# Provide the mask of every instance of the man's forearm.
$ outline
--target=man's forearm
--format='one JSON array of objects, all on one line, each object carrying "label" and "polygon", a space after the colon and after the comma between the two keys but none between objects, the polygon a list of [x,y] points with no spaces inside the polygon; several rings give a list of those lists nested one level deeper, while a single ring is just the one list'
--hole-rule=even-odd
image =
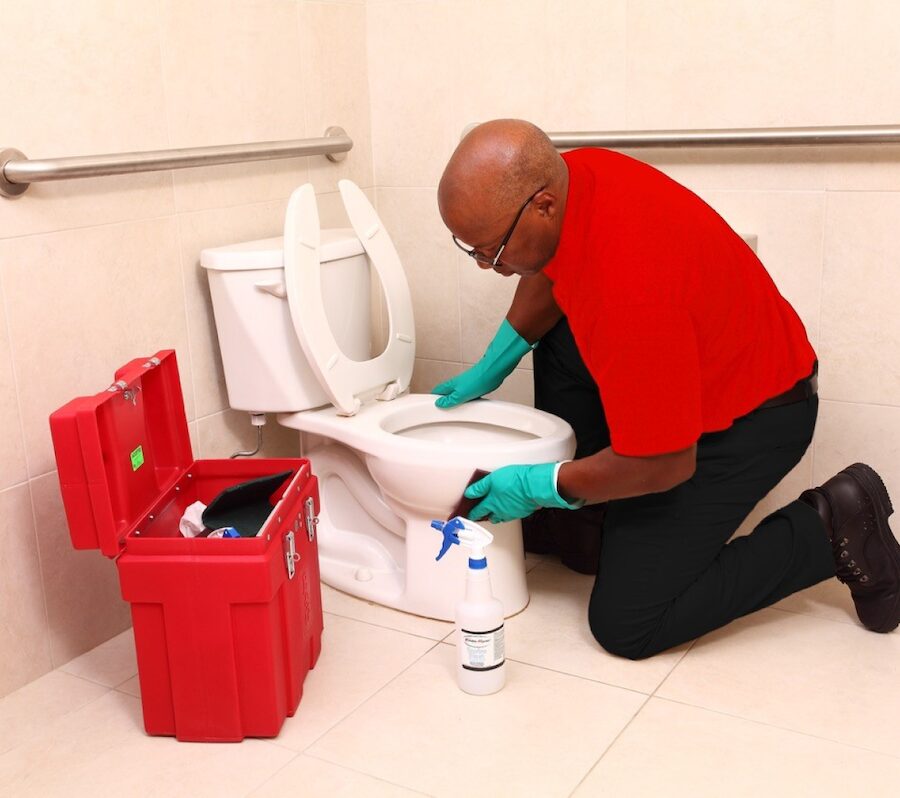
[{"label": "man's forearm", "polygon": [[666,491],[688,478],[689,474],[675,467],[665,458],[621,456],[615,453],[610,446],[595,454],[563,464],[560,469],[557,481],[558,493],[568,500],[582,499],[589,503],[595,503]]},{"label": "man's forearm", "polygon": [[508,313],[506,317],[511,326],[530,344],[540,340],[563,316],[552,295],[552,282],[541,273],[521,277]]}]

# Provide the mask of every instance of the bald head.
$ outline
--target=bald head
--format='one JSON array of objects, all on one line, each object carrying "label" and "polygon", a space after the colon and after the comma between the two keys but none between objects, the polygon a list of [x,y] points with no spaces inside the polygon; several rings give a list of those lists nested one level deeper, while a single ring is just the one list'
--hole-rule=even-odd
[{"label": "bald head", "polygon": [[[566,164],[544,132],[528,121],[513,119],[498,119],[475,126],[460,142],[446,166],[438,187],[438,206],[444,222],[458,238],[475,247],[489,244],[510,225],[517,211],[528,198],[540,189],[546,188],[558,211],[564,206],[568,175]],[[552,242],[551,256],[556,244],[560,219],[556,219],[556,238]],[[543,208],[540,192],[534,203],[536,209]],[[542,256],[549,257],[542,246]]]},{"label": "bald head", "polygon": [[559,178],[566,165],[545,133],[528,121],[512,119],[498,119],[476,126],[462,140],[454,152],[445,169],[438,188],[438,201],[442,216],[446,212],[453,216],[457,206],[476,203],[482,215],[490,216],[513,210],[537,189]]}]

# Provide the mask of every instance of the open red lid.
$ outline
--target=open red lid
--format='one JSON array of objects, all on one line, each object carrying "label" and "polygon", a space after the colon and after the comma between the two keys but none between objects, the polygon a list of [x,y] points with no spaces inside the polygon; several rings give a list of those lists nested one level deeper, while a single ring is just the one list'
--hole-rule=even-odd
[{"label": "open red lid", "polygon": [[52,414],[50,423],[62,494],[73,544],[77,549],[100,548],[105,555],[114,557],[121,551],[125,535],[134,530],[160,496],[172,487],[193,461],[183,398],[174,350],[162,350],[152,357],[132,360],[116,372],[113,385],[92,396],[76,398]]}]

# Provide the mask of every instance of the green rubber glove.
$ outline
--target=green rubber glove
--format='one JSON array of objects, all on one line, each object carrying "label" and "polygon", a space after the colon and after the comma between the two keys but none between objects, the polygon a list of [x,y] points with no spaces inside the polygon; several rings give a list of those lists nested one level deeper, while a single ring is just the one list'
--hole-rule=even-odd
[{"label": "green rubber glove", "polygon": [[486,497],[469,514],[471,520],[486,518],[494,524],[525,517],[541,507],[555,507],[569,509],[576,509],[584,505],[583,499],[570,503],[560,496],[556,486],[558,470],[562,463],[546,463],[535,465],[512,465],[501,467],[467,488],[464,494],[466,498]]},{"label": "green rubber glove", "polygon": [[449,408],[479,397],[496,389],[513,370],[527,352],[538,344],[531,345],[504,319],[497,333],[488,346],[480,360],[470,368],[434,387],[431,392],[443,395],[435,401],[435,406],[442,408]]}]

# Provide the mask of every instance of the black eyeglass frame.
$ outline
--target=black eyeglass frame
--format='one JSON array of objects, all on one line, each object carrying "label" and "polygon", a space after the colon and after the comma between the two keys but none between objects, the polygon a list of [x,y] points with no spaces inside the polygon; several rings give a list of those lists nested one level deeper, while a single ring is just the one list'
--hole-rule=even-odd
[{"label": "black eyeglass frame", "polygon": [[520,208],[512,224],[503,238],[496,254],[492,259],[485,256],[475,248],[468,248],[461,243],[455,236],[451,234],[451,238],[457,247],[478,262],[486,264],[495,269],[525,209],[540,192],[546,187],[542,186],[530,196]]}]

